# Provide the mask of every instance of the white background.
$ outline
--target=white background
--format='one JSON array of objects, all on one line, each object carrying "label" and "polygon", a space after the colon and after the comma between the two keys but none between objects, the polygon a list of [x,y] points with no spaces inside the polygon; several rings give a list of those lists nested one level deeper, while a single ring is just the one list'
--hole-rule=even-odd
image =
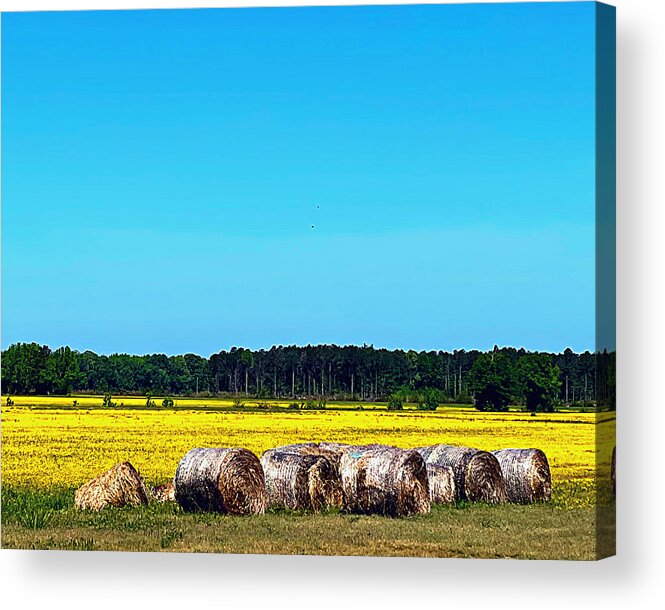
[{"label": "white background", "polygon": [[[6,608],[73,608],[194,607],[316,607],[373,607],[493,608],[595,608],[602,602],[608,607],[664,607],[663,517],[665,506],[662,442],[665,436],[665,414],[663,361],[665,304],[663,298],[663,212],[664,136],[665,4],[662,0],[613,0],[617,7],[618,53],[618,366],[619,440],[618,557],[595,563],[458,560],[152,554],[0,551],[0,602]],[[307,5],[313,2],[256,0],[246,2],[154,0],[0,0],[2,11],[55,9]],[[315,4],[357,4],[331,1]]]}]

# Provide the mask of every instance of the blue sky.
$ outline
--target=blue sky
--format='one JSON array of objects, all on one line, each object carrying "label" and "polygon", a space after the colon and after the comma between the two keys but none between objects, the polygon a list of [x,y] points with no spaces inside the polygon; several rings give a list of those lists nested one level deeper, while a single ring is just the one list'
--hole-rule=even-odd
[{"label": "blue sky", "polygon": [[2,19],[2,346],[27,340],[105,352],[209,354],[236,344],[257,349],[275,344],[350,343],[409,349],[491,348],[495,344],[546,350],[594,348],[594,4],[584,3],[219,10],[121,11],[3,14]]}]

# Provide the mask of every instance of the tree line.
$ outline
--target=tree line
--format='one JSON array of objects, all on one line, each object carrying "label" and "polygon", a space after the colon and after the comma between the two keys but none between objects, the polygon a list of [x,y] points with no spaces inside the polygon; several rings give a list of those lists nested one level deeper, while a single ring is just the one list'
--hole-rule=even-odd
[{"label": "tree line", "polygon": [[615,353],[576,353],[568,349],[561,353],[529,352],[511,347],[495,348],[488,352],[473,350],[438,351],[390,350],[369,345],[357,346],[318,345],[298,346],[274,346],[268,350],[252,350],[240,347],[223,350],[207,358],[191,353],[173,356],[154,354],[141,356],[125,354],[99,355],[91,351],[80,352],[65,346],[54,350],[36,343],[15,343],[2,352],[2,389],[4,394],[47,394],[66,395],[72,393],[163,395],[244,396],[260,398],[314,398],[334,400],[384,401],[393,396],[393,403],[424,401],[425,394],[430,393],[429,402],[475,403],[478,408],[502,409],[507,404],[539,405],[537,410],[549,410],[557,404],[615,406]]}]

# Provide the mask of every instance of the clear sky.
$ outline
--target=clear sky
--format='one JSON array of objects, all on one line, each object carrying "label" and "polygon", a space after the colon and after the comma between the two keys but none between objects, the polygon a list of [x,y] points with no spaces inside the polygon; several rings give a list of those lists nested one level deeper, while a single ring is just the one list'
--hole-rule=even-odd
[{"label": "clear sky", "polygon": [[235,345],[256,348],[277,344],[350,343],[409,349],[491,348],[495,344],[545,350],[594,349],[594,3],[578,3],[228,10],[116,11],[7,14],[2,15],[2,344],[31,341],[105,353],[210,353]]}]

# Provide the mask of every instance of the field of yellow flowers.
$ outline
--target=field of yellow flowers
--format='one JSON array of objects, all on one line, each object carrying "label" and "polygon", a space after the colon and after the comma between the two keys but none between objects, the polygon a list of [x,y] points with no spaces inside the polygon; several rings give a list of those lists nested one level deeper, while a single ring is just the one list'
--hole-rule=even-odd
[{"label": "field of yellow flowers", "polygon": [[193,446],[244,446],[259,455],[268,448],[287,443],[324,440],[351,443],[376,442],[408,447],[437,443],[468,445],[488,450],[510,447],[537,447],[543,449],[549,458],[555,491],[560,484],[567,490],[576,489],[574,504],[586,503],[592,499],[598,478],[608,479],[614,432],[614,414],[576,413],[541,414],[536,417],[517,411],[498,414],[480,413],[470,408],[442,407],[433,413],[408,410],[396,413],[377,408],[357,410],[350,405],[313,411],[290,411],[278,402],[263,409],[232,406],[232,402],[210,399],[179,401],[175,409],[145,408],[145,398],[125,398],[122,407],[100,409],[101,397],[78,398],[76,408],[71,398],[12,398],[14,405],[2,407],[2,479],[4,485],[42,489],[77,486],[119,461],[130,460],[150,482],[163,482],[172,478],[179,460]]}]

